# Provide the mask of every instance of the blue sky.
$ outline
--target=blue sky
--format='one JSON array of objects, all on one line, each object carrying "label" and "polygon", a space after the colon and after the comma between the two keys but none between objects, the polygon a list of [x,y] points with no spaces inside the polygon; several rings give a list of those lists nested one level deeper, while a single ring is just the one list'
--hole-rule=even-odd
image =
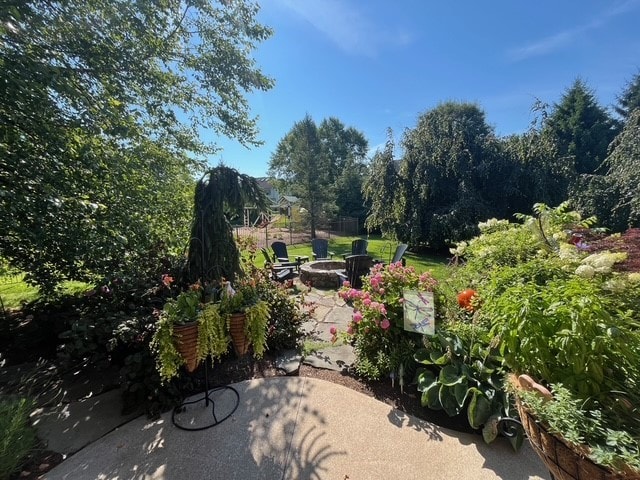
[{"label": "blue sky", "polygon": [[476,102],[484,109],[488,122],[500,136],[527,130],[532,118],[530,110],[536,98],[551,103],[556,102],[577,77],[583,78],[595,92],[601,106],[611,106],[623,87],[640,69],[640,0],[491,1],[459,0],[453,2],[426,0],[262,0],[258,20],[274,29],[274,35],[259,46],[254,56],[264,73],[274,78],[276,83],[272,90],[248,95],[253,115],[259,115],[260,138],[264,146],[248,149],[226,138],[206,138],[224,149],[210,161],[214,165],[220,160],[244,173],[256,176],[266,175],[270,158],[280,139],[308,112],[318,124],[324,118],[333,116],[365,133],[372,151],[385,143],[387,128],[392,128],[398,140],[405,129],[414,127],[420,114],[447,100]]}]

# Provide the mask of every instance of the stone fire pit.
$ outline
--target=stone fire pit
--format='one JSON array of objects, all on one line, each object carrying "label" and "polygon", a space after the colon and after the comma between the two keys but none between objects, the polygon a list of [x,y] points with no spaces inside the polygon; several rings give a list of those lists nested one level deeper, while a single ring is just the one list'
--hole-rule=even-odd
[{"label": "stone fire pit", "polygon": [[339,277],[336,271],[345,269],[345,261],[329,260],[320,260],[303,264],[300,268],[300,279],[302,283],[306,283],[310,282],[313,287],[320,288],[337,288],[339,285]]}]

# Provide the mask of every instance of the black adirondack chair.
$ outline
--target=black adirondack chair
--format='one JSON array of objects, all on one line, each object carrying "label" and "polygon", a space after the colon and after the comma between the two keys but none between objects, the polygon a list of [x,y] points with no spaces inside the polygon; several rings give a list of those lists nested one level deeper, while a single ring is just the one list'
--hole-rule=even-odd
[{"label": "black adirondack chair", "polygon": [[369,273],[371,268],[374,263],[374,259],[368,255],[352,255],[346,257],[345,261],[346,265],[344,270],[341,271],[337,271],[340,281],[340,286],[347,280],[353,288],[362,288],[362,282],[361,277]]},{"label": "black adirondack chair", "polygon": [[277,262],[275,258],[270,255],[266,248],[260,248],[265,259],[264,266],[270,270],[270,277],[274,280],[282,282],[283,281],[293,277],[298,267],[298,262]]},{"label": "black adirondack chair", "polygon": [[362,255],[367,254],[368,242],[366,239],[357,239],[352,241],[351,248],[351,254],[343,254],[343,258],[346,259],[347,256],[352,255]]},{"label": "black adirondack chair", "polygon": [[313,256],[314,260],[327,260],[333,258],[334,253],[328,250],[328,240],[324,239],[319,239],[315,238],[317,239],[312,239],[312,248]]},{"label": "black adirondack chair", "polygon": [[275,241],[271,243],[271,247],[275,255],[275,258],[280,262],[288,262],[290,261],[287,250],[287,244],[281,241]]}]

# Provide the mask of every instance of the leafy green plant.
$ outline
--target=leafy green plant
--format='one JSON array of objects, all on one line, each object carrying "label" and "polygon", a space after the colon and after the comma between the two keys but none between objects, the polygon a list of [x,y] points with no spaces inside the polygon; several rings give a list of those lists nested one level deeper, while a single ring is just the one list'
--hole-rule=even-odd
[{"label": "leafy green plant", "polygon": [[549,431],[560,436],[572,444],[579,451],[587,455],[595,462],[629,474],[632,469],[636,469],[635,476],[640,472],[640,444],[638,440],[638,430],[637,405],[635,423],[622,425],[612,428],[609,423],[609,419],[602,417],[601,405],[594,401],[585,401],[576,397],[570,390],[560,384],[552,385],[553,401],[546,401],[540,396],[534,392],[520,390],[516,393],[526,408],[535,414],[537,418],[549,427]]},{"label": "leafy green plant", "polygon": [[220,314],[219,307],[211,303],[204,305],[198,316],[198,361],[204,360],[209,356],[214,359],[219,358],[227,352],[230,340],[230,336],[226,327],[226,319]]},{"label": "leafy green plant", "polygon": [[[469,324],[461,324],[454,328],[450,325],[451,332],[440,327],[433,336],[424,337],[425,348],[418,350],[415,355],[415,360],[426,367],[419,369],[417,377],[418,390],[422,392],[421,402],[423,406],[436,410],[442,409],[450,416],[455,416],[465,411],[470,426],[475,429],[483,428],[483,437],[488,443],[497,437],[497,424],[500,419],[509,413],[509,401],[503,389],[504,371],[501,358],[495,344],[489,342],[486,332]],[[518,449],[523,439],[522,435],[512,438],[513,447]]]},{"label": "leafy green plant", "polygon": [[37,443],[37,439],[35,431],[31,425],[29,420],[29,416],[33,407],[33,402],[25,398],[4,398],[0,400],[0,478],[9,478],[11,474],[15,473],[21,465],[26,456],[34,449]]}]

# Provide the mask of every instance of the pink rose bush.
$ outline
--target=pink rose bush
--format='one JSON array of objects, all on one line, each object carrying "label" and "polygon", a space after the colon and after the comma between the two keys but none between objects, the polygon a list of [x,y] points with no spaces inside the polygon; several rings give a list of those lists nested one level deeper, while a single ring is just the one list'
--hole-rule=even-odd
[{"label": "pink rose bush", "polygon": [[359,374],[367,378],[378,379],[390,374],[397,378],[397,370],[403,371],[414,368],[413,354],[420,344],[420,335],[403,330],[403,293],[404,289],[433,292],[438,283],[429,272],[418,274],[412,266],[405,267],[399,262],[385,266],[380,264],[373,267],[369,275],[363,278],[362,290],[354,289],[347,283],[340,289],[339,295],[344,301],[353,306],[353,316],[346,333],[354,347],[357,358],[356,369]]}]

